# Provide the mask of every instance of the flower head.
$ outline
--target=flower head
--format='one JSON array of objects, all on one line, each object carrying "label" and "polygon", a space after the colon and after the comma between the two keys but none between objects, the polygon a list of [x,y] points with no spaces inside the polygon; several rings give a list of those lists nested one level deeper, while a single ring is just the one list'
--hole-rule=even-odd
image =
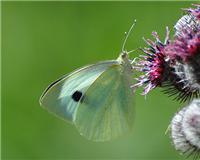
[{"label": "flower head", "polygon": [[[175,29],[175,37],[173,42],[168,45],[169,46],[165,48],[165,52],[167,56],[168,56],[172,59],[176,59],[177,57],[186,62],[190,59],[197,54],[200,54],[200,17],[198,18],[194,16],[197,15],[197,12],[200,16],[200,8],[196,9],[195,8],[193,12],[192,11],[192,9],[187,9],[188,13],[179,19],[177,23],[176,23],[174,27]],[[189,12],[191,12],[193,13],[194,12],[196,14],[192,14]]]},{"label": "flower head", "polygon": [[164,43],[161,42],[157,32],[153,32],[152,35],[154,36],[155,40],[155,42],[149,39],[145,40],[148,46],[148,48],[145,48],[141,50],[147,55],[143,55],[139,56],[142,58],[140,60],[136,62],[136,69],[144,74],[137,78],[137,83],[131,87],[136,87],[145,85],[143,95],[147,94],[149,91],[158,86],[161,86],[163,82],[166,78],[166,74],[164,73],[167,71],[166,67],[167,69],[166,55],[165,57],[164,50],[165,46],[169,43],[169,31],[167,27],[166,37]]},{"label": "flower head", "polygon": [[[200,97],[200,20],[195,17],[200,10],[200,9],[196,9],[195,8],[193,12],[191,11],[193,10],[189,9],[190,12],[179,20],[175,26],[175,35],[174,40],[170,42],[170,44],[166,46],[164,52],[166,56],[170,59],[170,68],[174,69],[173,76],[169,76],[170,79],[168,81],[168,86],[174,86],[166,90],[168,94],[172,95],[177,94],[176,99],[183,101],[188,100],[186,99],[196,98]],[[195,13],[194,15],[190,13]]]},{"label": "flower head", "polygon": [[183,154],[187,154],[188,156],[193,155],[194,155],[194,158],[200,158],[200,99],[196,99],[198,100],[193,100],[190,104],[182,109],[177,113],[176,113],[171,122],[171,138],[174,145],[176,149],[177,150],[181,153]]},{"label": "flower head", "polygon": [[141,58],[136,64],[136,69],[143,73],[137,80],[137,83],[133,87],[141,86],[145,86],[143,94],[147,94],[151,90],[157,87],[161,87],[165,88],[163,92],[171,96],[176,95],[175,99],[181,101],[185,101],[194,98],[200,97],[200,21],[199,16],[200,12],[199,5],[197,5],[197,9],[187,9],[188,14],[179,19],[175,26],[175,32],[174,39],[169,41],[169,32],[167,28],[167,35],[164,43],[161,42],[156,32],[153,32],[153,36],[155,37],[156,41],[146,40],[149,47],[142,50],[146,55]]}]

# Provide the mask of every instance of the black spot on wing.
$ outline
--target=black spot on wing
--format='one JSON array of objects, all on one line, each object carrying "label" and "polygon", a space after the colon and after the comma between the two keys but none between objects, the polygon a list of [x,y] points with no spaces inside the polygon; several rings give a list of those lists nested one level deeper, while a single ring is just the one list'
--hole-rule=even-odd
[{"label": "black spot on wing", "polygon": [[80,101],[81,97],[82,99],[83,93],[79,91],[75,91],[72,95],[72,99],[77,102]]}]

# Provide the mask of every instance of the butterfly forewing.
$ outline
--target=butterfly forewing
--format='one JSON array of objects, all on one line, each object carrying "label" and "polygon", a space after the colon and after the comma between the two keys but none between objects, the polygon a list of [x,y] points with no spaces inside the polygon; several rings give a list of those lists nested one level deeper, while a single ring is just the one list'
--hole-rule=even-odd
[{"label": "butterfly forewing", "polygon": [[106,71],[102,73],[88,89],[84,94],[84,98],[77,109],[75,119],[75,124],[81,134],[87,138],[96,141],[106,141],[118,137],[123,134],[129,132],[132,127],[133,123],[134,114],[133,101],[133,94],[130,88],[130,80],[129,76],[121,65],[111,65]]},{"label": "butterfly forewing", "polygon": [[85,97],[85,93],[87,90],[96,79],[106,70],[111,66],[114,64],[118,64],[118,62],[116,61],[104,61],[106,62],[101,62],[94,65],[87,66],[69,74],[58,80],[50,85],[43,94],[40,99],[40,104],[50,112],[63,119],[66,120],[73,122],[75,115],[76,110],[84,97]]}]

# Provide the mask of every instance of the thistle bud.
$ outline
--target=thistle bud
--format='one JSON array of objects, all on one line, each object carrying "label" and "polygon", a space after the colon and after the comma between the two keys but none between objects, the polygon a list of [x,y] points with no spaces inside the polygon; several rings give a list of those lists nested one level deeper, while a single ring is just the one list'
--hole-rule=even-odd
[{"label": "thistle bud", "polygon": [[188,156],[193,155],[195,159],[198,158],[200,158],[200,99],[195,99],[197,100],[194,100],[187,106],[182,109],[177,113],[176,113],[171,122],[171,138],[176,150],[178,150],[180,153],[185,154]]}]

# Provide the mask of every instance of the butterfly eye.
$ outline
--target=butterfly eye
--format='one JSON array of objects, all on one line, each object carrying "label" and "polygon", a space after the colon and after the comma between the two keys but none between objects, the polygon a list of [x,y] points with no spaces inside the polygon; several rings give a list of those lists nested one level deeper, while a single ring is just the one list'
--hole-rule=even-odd
[{"label": "butterfly eye", "polygon": [[82,96],[82,92],[78,91],[75,91],[72,96],[72,99],[77,102],[81,99]]}]

